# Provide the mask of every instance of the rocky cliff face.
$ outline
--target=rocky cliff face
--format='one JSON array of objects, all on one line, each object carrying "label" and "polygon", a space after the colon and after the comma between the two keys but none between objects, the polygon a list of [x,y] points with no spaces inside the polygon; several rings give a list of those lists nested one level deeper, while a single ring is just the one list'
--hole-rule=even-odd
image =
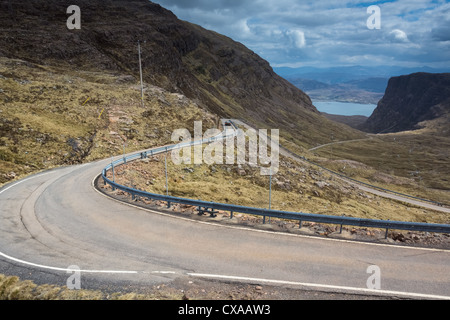
[{"label": "rocky cliff face", "polygon": [[[73,1],[41,0],[27,1],[13,0],[1,0],[0,5],[0,19],[3,31],[0,35],[0,56],[24,60],[43,65],[61,66],[62,73],[66,68],[98,71],[102,70],[133,76],[137,84],[139,77],[137,42],[141,40],[144,75],[144,82],[158,86],[170,91],[182,93],[209,111],[224,117],[241,118],[256,125],[288,131],[293,142],[304,145],[328,142],[329,131],[333,131],[338,138],[346,139],[358,136],[358,132],[325,119],[315,108],[306,94],[276,74],[267,62],[241,44],[226,37],[178,19],[174,14],[158,5],[146,0],[125,1],[119,0],[92,1],[82,0]],[[70,15],[65,12],[70,5],[78,5],[81,10],[81,30],[69,30],[65,24]]]},{"label": "rocky cliff face", "polygon": [[410,75],[391,78],[384,96],[371,116],[362,127],[363,130],[373,133],[387,133],[418,129],[423,121],[436,119],[444,116],[450,113],[450,73],[441,74],[416,73]]}]

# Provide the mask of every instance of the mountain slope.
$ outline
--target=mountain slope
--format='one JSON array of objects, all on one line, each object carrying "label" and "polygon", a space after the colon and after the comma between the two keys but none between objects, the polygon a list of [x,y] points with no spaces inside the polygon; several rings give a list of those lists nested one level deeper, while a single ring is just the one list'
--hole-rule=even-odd
[{"label": "mountain slope", "polygon": [[[220,116],[242,118],[258,127],[277,128],[286,139],[298,145],[306,146],[328,142],[331,131],[338,139],[350,139],[360,137],[361,133],[346,126],[329,121],[318,112],[306,94],[276,74],[267,62],[241,44],[226,37],[179,19],[169,11],[156,4],[144,0],[138,1],[109,0],[97,4],[87,0],[69,1],[26,1],[11,0],[1,2],[0,19],[4,28],[10,31],[0,34],[0,55],[46,65],[58,66],[62,71],[75,69],[123,73],[134,76],[137,82],[139,71],[136,42],[141,41],[145,82],[173,92],[181,93],[192,99],[205,109]],[[73,3],[81,8],[81,30],[68,30],[66,26],[66,8]]]},{"label": "mountain slope", "polygon": [[410,75],[391,78],[384,96],[371,116],[362,127],[366,131],[373,133],[384,133],[397,132],[417,129],[421,127],[420,122],[438,119],[450,113],[450,73],[437,74],[423,73],[416,73]]}]

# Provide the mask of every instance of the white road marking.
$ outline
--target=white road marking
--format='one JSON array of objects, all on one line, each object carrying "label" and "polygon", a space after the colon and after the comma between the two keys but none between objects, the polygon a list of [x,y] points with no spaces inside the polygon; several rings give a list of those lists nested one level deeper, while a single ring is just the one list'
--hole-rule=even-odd
[{"label": "white road marking", "polygon": [[[13,184],[8,187],[4,188],[5,189],[0,190],[0,194],[22,183],[30,180],[36,178],[40,177],[57,172],[57,170],[52,170],[50,171],[38,173],[30,177],[20,180]],[[85,166],[89,164],[83,164],[81,165],[73,166],[73,170],[84,167]],[[66,167],[60,167],[59,169],[68,168]]]},{"label": "white road marking", "polygon": [[[7,259],[18,263],[30,266],[49,270],[58,271],[69,272],[73,272],[74,270],[67,268],[62,268],[43,265],[30,262],[15,258],[4,253],[0,251],[0,255]],[[75,270],[85,273],[98,273],[121,274],[135,274],[139,272],[135,271],[127,271],[105,270]],[[36,178],[44,176],[56,172],[54,171],[45,172],[40,174],[34,175],[28,178],[21,180],[6,188],[0,191],[0,194],[22,183],[30,180]],[[79,166],[81,167],[85,165]]]},{"label": "white road marking", "polygon": [[396,291],[384,290],[379,290],[363,288],[342,286],[317,284],[298,282],[279,280],[275,280],[258,278],[244,277],[221,275],[208,274],[192,273],[187,273],[187,275],[194,277],[206,278],[233,281],[241,281],[259,283],[263,283],[279,285],[289,285],[313,288],[320,289],[327,289],[350,292],[354,292],[366,294],[377,295],[402,296],[416,298],[429,299],[450,300],[450,296],[435,295],[427,294],[416,293]]},{"label": "white road marking", "polygon": [[76,270],[69,268],[65,268],[53,267],[34,263],[15,258],[0,252],[0,256],[2,256],[5,258],[15,262],[30,266],[49,270],[58,271],[69,272],[78,271],[84,273],[98,273],[119,274],[136,274],[139,272],[135,271],[127,271],[105,270]]},{"label": "white road marking", "polygon": [[0,195],[1,194],[6,191],[22,183],[32,179],[35,178],[43,176],[49,174],[53,173],[53,171],[50,171],[52,172],[48,172],[39,174],[33,176],[19,181],[4,189],[0,191]]}]

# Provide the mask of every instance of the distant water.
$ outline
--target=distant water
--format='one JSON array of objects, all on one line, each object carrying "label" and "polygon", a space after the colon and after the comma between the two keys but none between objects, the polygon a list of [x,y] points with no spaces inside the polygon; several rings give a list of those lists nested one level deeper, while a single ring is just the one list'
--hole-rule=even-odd
[{"label": "distant water", "polygon": [[350,116],[355,115],[361,115],[365,116],[370,117],[373,112],[377,106],[373,104],[368,104],[348,103],[332,101],[313,101],[313,103],[320,112],[324,112],[329,114]]}]

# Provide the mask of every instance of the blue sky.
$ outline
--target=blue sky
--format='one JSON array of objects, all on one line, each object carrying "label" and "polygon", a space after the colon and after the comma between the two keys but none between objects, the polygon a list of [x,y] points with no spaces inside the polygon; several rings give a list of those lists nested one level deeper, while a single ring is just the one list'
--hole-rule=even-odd
[{"label": "blue sky", "polygon": [[[316,67],[347,66],[353,65],[374,66],[382,65],[408,67],[421,67],[450,68],[450,1],[432,0],[367,1],[351,0],[304,1],[300,0],[254,0],[250,1],[222,0],[153,0],[177,15],[180,19],[189,21],[228,36],[242,43],[270,62],[273,67],[287,66],[292,67],[312,66]],[[380,29],[369,29],[366,24],[371,14],[366,11],[370,5],[376,5],[380,8],[381,20]]]}]

